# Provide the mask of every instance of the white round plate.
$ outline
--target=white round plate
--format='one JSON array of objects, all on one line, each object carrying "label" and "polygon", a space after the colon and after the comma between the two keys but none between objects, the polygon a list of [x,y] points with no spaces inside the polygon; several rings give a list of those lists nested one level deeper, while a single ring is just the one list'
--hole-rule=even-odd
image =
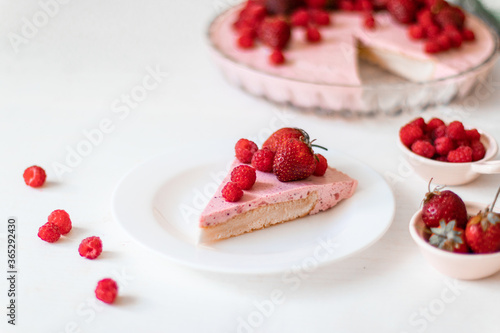
[{"label": "white round plate", "polygon": [[321,213],[208,245],[197,245],[198,218],[205,205],[227,173],[231,160],[231,146],[205,144],[195,149],[180,149],[158,156],[135,168],[121,180],[114,193],[112,200],[112,209],[115,219],[135,240],[177,262],[194,268],[218,272],[258,274],[284,272],[301,267],[308,270],[322,264],[345,258],[374,244],[388,229],[394,217],[395,201],[391,189],[382,177],[374,170],[357,160],[335,151],[329,151],[324,154],[332,166],[358,180],[359,184],[354,195],[331,209]]}]

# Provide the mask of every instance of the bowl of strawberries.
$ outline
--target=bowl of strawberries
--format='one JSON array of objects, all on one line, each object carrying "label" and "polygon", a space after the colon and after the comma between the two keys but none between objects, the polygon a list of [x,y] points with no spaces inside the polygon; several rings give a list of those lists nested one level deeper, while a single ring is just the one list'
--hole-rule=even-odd
[{"label": "bowl of strawberries", "polygon": [[398,145],[415,172],[425,180],[433,178],[434,182],[441,185],[461,185],[471,182],[483,174],[495,174],[500,173],[500,161],[492,161],[498,151],[498,145],[494,138],[486,132],[473,128],[466,128],[461,121],[453,121],[447,124],[439,118],[433,118],[427,122],[422,118],[417,118],[400,128]]},{"label": "bowl of strawberries", "polygon": [[450,277],[463,280],[476,280],[490,276],[500,271],[500,213],[493,210],[500,188],[492,205],[488,206],[480,203],[464,201],[454,192],[438,188],[426,194],[422,209],[416,212],[411,219],[409,227],[410,233],[425,259],[439,272]]}]

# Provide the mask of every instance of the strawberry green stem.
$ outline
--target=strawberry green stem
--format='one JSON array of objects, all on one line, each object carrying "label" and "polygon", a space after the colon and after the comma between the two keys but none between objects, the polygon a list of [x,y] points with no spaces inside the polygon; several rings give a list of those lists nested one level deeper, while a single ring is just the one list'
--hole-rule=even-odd
[{"label": "strawberry green stem", "polygon": [[311,147],[316,147],[322,149],[326,151],[328,151],[328,149],[322,146],[314,144],[312,144]]},{"label": "strawberry green stem", "polygon": [[497,192],[494,200],[491,206],[491,210],[493,210],[495,205],[500,193],[500,187]]}]

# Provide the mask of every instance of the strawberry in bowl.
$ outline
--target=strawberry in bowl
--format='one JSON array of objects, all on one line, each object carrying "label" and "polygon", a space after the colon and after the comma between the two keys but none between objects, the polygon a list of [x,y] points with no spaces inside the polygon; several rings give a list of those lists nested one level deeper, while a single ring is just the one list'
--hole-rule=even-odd
[{"label": "strawberry in bowl", "polygon": [[[434,205],[430,210],[437,210],[436,214],[443,215],[438,226],[429,227],[425,220],[425,212],[428,208],[424,202],[424,208],[414,213],[409,226],[410,233],[425,259],[438,271],[445,275],[458,279],[469,280],[481,279],[494,274],[500,271],[500,213],[492,211],[499,193],[500,188],[495,199],[491,206],[485,208],[484,204],[466,201],[464,204],[468,214],[470,215],[465,226],[457,224],[457,219],[450,216],[450,212],[457,203],[444,202],[440,205]],[[447,217],[452,219],[447,221]]]}]

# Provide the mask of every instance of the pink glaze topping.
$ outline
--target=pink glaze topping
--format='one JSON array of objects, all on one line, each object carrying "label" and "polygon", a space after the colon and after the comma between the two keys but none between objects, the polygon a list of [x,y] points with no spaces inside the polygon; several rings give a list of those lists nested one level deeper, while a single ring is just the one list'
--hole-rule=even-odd
[{"label": "pink glaze topping", "polygon": [[429,79],[437,79],[460,73],[481,64],[493,53],[495,46],[495,41],[489,29],[478,18],[468,15],[467,20],[467,27],[475,32],[476,40],[472,42],[464,42],[460,48],[434,55],[424,53],[424,42],[410,39],[406,26],[394,21],[388,12],[375,13],[376,29],[370,31],[362,27],[363,15],[358,13],[337,11],[331,13],[331,25],[319,28],[323,39],[319,44],[310,44],[305,41],[304,29],[293,29],[291,41],[285,52],[287,63],[281,66],[274,66],[269,63],[268,57],[271,50],[261,44],[251,49],[241,49],[236,46],[237,35],[232,26],[240,7],[235,7],[222,14],[214,23],[210,32],[212,42],[218,50],[234,61],[238,62],[264,72],[282,77],[315,83],[357,85],[361,83],[358,71],[358,54],[357,47],[359,42],[365,46],[389,51],[434,64],[433,76]]},{"label": "pink glaze topping", "polygon": [[[241,200],[237,202],[229,202],[225,201],[221,194],[222,187],[230,180],[230,172],[224,180],[214,196],[210,201],[202,213],[200,219],[200,227],[207,227],[216,225],[224,222],[238,214],[244,213],[263,205],[271,204],[304,198],[314,191],[318,193],[318,201],[316,205],[310,213],[310,215],[326,210],[337,204],[340,200],[348,198],[352,196],[357,186],[357,181],[351,178],[347,175],[333,168],[328,168],[324,176],[320,177],[312,176],[304,180],[289,182],[280,182],[274,174],[257,171],[257,179],[255,184],[249,191],[245,191]],[[235,167],[241,164],[238,160],[234,160],[231,170]]]}]

